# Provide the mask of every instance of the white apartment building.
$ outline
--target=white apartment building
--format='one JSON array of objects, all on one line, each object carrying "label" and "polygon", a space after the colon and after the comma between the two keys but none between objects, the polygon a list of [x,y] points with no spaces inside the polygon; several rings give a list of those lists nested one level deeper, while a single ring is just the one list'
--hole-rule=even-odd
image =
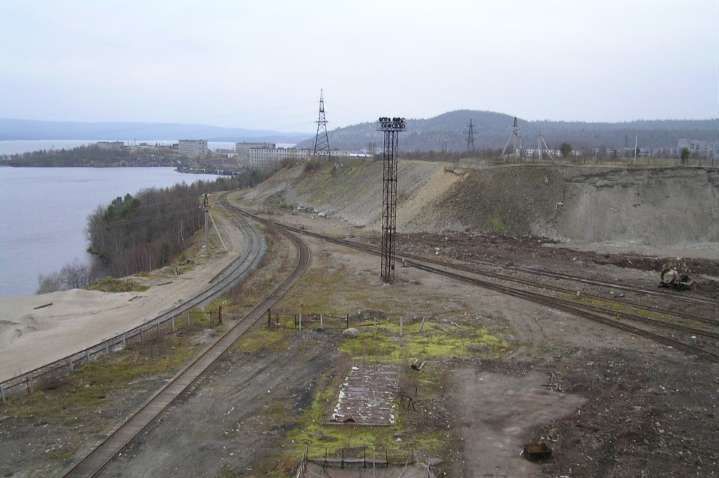
[{"label": "white apartment building", "polygon": [[178,152],[183,155],[189,157],[199,157],[207,155],[209,151],[208,148],[208,144],[207,140],[179,140],[178,145]]},{"label": "white apartment building", "polygon": [[247,163],[249,167],[253,169],[265,170],[277,167],[284,160],[305,160],[311,158],[313,151],[310,149],[284,148],[248,148],[248,159]]}]

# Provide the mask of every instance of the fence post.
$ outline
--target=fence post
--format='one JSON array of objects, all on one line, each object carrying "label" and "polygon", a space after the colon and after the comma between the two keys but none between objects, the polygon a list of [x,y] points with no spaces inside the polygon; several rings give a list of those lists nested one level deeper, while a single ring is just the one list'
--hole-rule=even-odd
[{"label": "fence post", "polygon": [[268,329],[271,328],[271,308],[268,308],[267,313],[267,325]]},{"label": "fence post", "polygon": [[188,309],[187,314],[187,327],[191,326],[190,325],[190,312]]},{"label": "fence post", "polygon": [[109,340],[107,343],[106,341],[105,348],[105,353],[108,354],[109,354],[110,350],[110,345]]},{"label": "fence post", "polygon": [[126,334],[123,334],[122,337],[122,345],[125,346],[126,346]]},{"label": "fence post", "polygon": [[6,397],[4,387],[1,383],[0,386],[0,397],[4,403],[6,401]]},{"label": "fence post", "polygon": [[324,329],[323,324],[323,315],[321,312],[320,317],[320,329],[322,330]]},{"label": "fence post", "polygon": [[90,361],[89,350],[85,350],[85,357],[86,363]]},{"label": "fence post", "polygon": [[26,379],[26,388],[28,396],[32,391],[32,381],[30,376],[27,376]]},{"label": "fence post", "polygon": [[303,314],[299,313],[299,332],[301,335],[302,331],[302,315]]},{"label": "fence post", "polygon": [[400,336],[403,336],[403,318],[404,317],[400,316]]},{"label": "fence post", "polygon": [[349,314],[346,314],[346,328],[349,328]]},{"label": "fence post", "polygon": [[220,304],[218,308],[218,323],[221,324],[222,324],[222,305]]},{"label": "fence post", "polygon": [[171,320],[171,327],[173,333],[175,330],[175,316],[173,316]]},{"label": "fence post", "polygon": [[159,319],[156,323],[156,328],[157,338],[161,337],[160,336],[160,324]]}]

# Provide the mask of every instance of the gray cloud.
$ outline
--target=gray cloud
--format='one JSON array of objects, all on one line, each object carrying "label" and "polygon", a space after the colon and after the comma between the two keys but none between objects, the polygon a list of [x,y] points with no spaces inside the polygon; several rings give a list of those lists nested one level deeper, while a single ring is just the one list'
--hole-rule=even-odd
[{"label": "gray cloud", "polygon": [[118,120],[200,122],[239,127],[311,131],[320,86],[325,88],[331,128],[390,114],[424,117],[459,108],[486,109],[516,114],[528,119],[625,120],[641,118],[701,118],[718,116],[719,102],[717,95],[719,38],[716,25],[719,3],[715,0],[508,1],[504,2],[448,1],[262,1],[120,1],[50,0],[40,1],[4,0],[0,5],[1,116],[61,120]]}]

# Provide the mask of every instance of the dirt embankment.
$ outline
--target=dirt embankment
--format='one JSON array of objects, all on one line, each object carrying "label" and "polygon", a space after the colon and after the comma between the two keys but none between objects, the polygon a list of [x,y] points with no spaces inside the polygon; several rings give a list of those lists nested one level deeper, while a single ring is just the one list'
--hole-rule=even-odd
[{"label": "dirt embankment", "polygon": [[[542,236],[564,242],[587,243],[620,243],[629,245],[666,246],[719,242],[719,171],[703,168],[616,169],[606,167],[526,164],[476,168],[459,168],[448,164],[419,161],[400,161],[399,170],[398,227],[401,232],[436,232],[447,230]],[[354,161],[295,167],[281,171],[247,195],[247,199],[275,207],[308,209],[316,214],[332,216],[352,225],[377,230],[381,216],[382,188],[381,162]]]}]

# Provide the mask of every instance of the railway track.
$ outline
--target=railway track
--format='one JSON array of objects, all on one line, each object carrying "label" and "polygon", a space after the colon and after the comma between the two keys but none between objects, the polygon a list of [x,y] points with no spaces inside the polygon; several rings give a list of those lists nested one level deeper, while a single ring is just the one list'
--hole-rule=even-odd
[{"label": "railway track", "polygon": [[[0,382],[0,388],[7,393],[11,393],[27,383],[41,378],[47,374],[68,369],[68,363],[79,363],[107,350],[118,343],[123,343],[123,337],[131,337],[140,331],[146,329],[149,324],[159,324],[164,323],[198,306],[205,305],[228,290],[249,273],[257,266],[264,255],[266,246],[262,237],[245,219],[233,222],[243,236],[246,246],[240,254],[214,276],[201,291],[177,304],[153,318],[139,325],[116,336],[102,339],[94,345],[43,365],[6,379]],[[226,200],[225,195],[220,195],[220,202],[226,209],[230,207]]]},{"label": "railway track", "polygon": [[[97,477],[111,460],[123,449],[157,417],[184,391],[212,365],[226,350],[261,318],[276,303],[285,295],[294,284],[308,270],[311,260],[311,253],[306,244],[296,235],[288,231],[281,231],[289,238],[297,251],[297,260],[293,272],[272,290],[268,296],[242,319],[206,348],[190,363],[181,370],[168,382],[107,436],[98,446],[65,473],[64,477]],[[224,196],[221,201],[225,207],[231,207]],[[264,219],[259,222],[268,223]],[[244,212],[239,212],[246,216]]]},{"label": "railway track", "polygon": [[[402,255],[404,257],[441,266],[481,275],[504,281],[515,283],[565,294],[575,294],[577,290],[550,284],[540,283],[522,278],[448,262],[414,255]],[[678,297],[702,304],[711,304],[719,308],[719,303],[704,298],[694,297],[684,297],[675,293],[664,295],[660,292],[627,286],[623,286],[599,281],[588,280],[580,277],[543,271],[534,271],[536,275],[570,281],[630,291],[637,294],[657,296],[665,298],[670,297]],[[714,326],[719,325],[719,320],[701,316],[682,311],[667,311],[657,307],[650,307],[627,299],[617,300],[582,291],[581,297],[599,302],[613,302],[628,305],[638,311],[642,311],[648,314],[665,314],[691,321],[698,322]],[[513,267],[509,270],[527,272],[533,269]],[[635,314],[624,314],[626,318],[643,318]]]},{"label": "railway track", "polygon": [[[511,265],[513,266],[502,266],[502,269],[514,272],[524,273],[532,275],[546,277],[559,280],[564,280],[625,291],[643,295],[666,298],[670,297],[679,301],[683,302],[715,306],[717,306],[717,301],[708,297],[682,294],[666,290],[660,291],[623,284],[614,283],[570,274],[552,271],[542,270],[526,267]],[[474,260],[473,264],[491,267],[497,267],[498,264],[483,260]],[[432,260],[425,257],[421,257],[425,260]]]},{"label": "railway track", "polygon": [[[527,288],[547,290],[553,288],[565,293],[572,291],[530,281],[482,271],[467,270],[448,264],[417,256],[404,256],[406,265],[429,272],[536,303],[640,336],[712,362],[719,362],[719,353],[660,333],[654,328],[695,337],[699,335],[718,342],[714,346],[719,348],[719,335],[717,331],[688,326],[680,323],[663,321],[625,312],[605,308],[531,290]],[[380,251],[374,246],[338,238],[264,219],[276,226],[287,230],[375,255],[379,255]],[[609,304],[614,303],[624,306],[624,303],[596,296],[588,296],[598,298]],[[634,326],[621,319],[642,323],[640,327]],[[513,282],[523,287],[511,286],[496,281]],[[662,311],[663,314],[676,318],[678,314]],[[243,213],[257,219],[256,215],[243,210]],[[717,322],[707,319],[709,324],[716,326]],[[653,309],[646,308],[647,311],[658,312]],[[697,320],[692,315],[691,320]]]}]

